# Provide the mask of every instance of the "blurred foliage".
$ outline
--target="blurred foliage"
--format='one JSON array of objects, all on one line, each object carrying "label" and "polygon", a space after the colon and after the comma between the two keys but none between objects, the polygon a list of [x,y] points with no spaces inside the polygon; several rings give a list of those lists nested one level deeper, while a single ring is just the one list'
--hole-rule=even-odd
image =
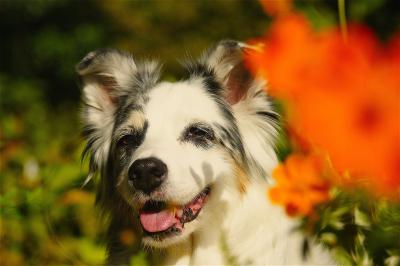
[{"label": "blurred foliage", "polygon": [[[137,57],[150,56],[165,60],[166,79],[179,79],[183,74],[177,59],[184,59],[189,51],[196,57],[205,48],[218,41],[227,38],[245,40],[262,35],[267,27],[270,20],[262,11],[257,2],[244,0],[232,1],[221,0],[189,1],[119,1],[37,0],[0,0],[0,113],[1,117],[0,140],[1,159],[0,164],[0,265],[46,265],[50,264],[89,265],[101,264],[105,258],[104,237],[104,225],[94,207],[93,183],[81,188],[87,169],[86,164],[81,165],[80,158],[83,142],[80,136],[80,127],[78,115],[80,91],[73,66],[88,52],[101,47],[114,47],[130,51]],[[358,21],[367,23],[377,31],[383,38],[387,38],[393,30],[398,29],[399,9],[396,1],[374,0],[366,2],[361,0],[348,3],[348,15]],[[315,24],[322,27],[336,23],[337,19],[336,1],[297,1],[296,5],[306,13]],[[392,211],[383,205],[379,210],[379,229],[375,234],[376,239],[365,247],[376,251],[375,241],[381,241],[382,231],[392,235],[390,219],[398,221],[399,210]],[[132,265],[146,264],[144,254],[132,258]],[[287,142],[282,138],[284,149],[288,149]],[[385,250],[396,255],[398,250]],[[360,229],[364,236],[368,229]],[[360,209],[359,214],[369,211]],[[364,222],[374,226],[369,220]]]},{"label": "blurred foliage", "polygon": [[318,217],[309,217],[304,220],[303,227],[325,245],[331,249],[333,255],[340,265],[400,265],[400,205],[383,199],[374,198],[360,191],[340,191],[335,188],[332,192],[332,200],[328,203],[320,207],[318,211]]}]

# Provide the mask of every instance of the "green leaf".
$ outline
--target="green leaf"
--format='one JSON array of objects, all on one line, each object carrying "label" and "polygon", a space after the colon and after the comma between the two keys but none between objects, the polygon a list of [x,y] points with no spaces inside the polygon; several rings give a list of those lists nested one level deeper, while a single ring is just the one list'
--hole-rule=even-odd
[{"label": "green leaf", "polygon": [[363,213],[357,206],[354,210],[354,214],[355,224],[362,227],[369,228],[371,227],[371,223],[370,219],[367,214]]},{"label": "green leaf", "polygon": [[333,245],[337,244],[337,237],[334,233],[330,233],[329,232],[325,233],[322,233],[320,237],[320,240],[325,244],[329,246],[333,246]]},{"label": "green leaf", "polygon": [[338,263],[338,265],[354,266],[356,265],[352,257],[344,248],[340,247],[335,247],[337,248],[332,249],[332,253],[335,259]]}]

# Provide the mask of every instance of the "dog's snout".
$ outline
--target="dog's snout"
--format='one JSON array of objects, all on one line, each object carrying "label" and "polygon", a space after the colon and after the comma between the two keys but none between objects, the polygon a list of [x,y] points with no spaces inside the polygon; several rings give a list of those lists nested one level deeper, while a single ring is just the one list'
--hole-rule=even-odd
[{"label": "dog's snout", "polygon": [[150,158],[140,159],[135,161],[130,168],[128,173],[128,177],[132,184],[135,188],[142,191],[146,193],[150,193],[154,190],[160,186],[165,179],[167,175],[167,166],[162,161],[158,159],[153,157],[148,157]]}]

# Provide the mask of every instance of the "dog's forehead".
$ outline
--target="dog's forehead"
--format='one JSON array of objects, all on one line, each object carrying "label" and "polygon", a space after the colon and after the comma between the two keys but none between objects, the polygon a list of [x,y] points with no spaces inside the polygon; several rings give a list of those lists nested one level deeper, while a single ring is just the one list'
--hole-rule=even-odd
[{"label": "dog's forehead", "polygon": [[194,121],[217,122],[220,120],[220,111],[217,104],[211,95],[207,93],[201,80],[189,80],[173,83],[167,82],[163,82],[151,90],[148,96],[148,101],[144,109],[145,116],[150,121],[156,121],[168,123],[189,123]]}]

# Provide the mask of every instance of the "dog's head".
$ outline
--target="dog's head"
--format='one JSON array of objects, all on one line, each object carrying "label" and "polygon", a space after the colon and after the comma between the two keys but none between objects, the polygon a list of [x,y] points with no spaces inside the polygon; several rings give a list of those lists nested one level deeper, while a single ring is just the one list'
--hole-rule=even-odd
[{"label": "dog's head", "polygon": [[275,132],[275,115],[264,92],[265,82],[252,79],[242,64],[242,55],[249,46],[233,41],[224,41],[208,51],[196,62],[188,65],[190,76],[187,80],[176,82],[159,82],[159,66],[153,62],[136,62],[130,55],[114,50],[99,50],[88,54],[77,66],[77,70],[83,81],[84,103],[83,117],[84,123],[84,133],[88,141],[86,151],[90,156],[91,173],[99,171],[101,176],[98,194],[98,201],[115,216],[140,221],[144,243],[155,246],[163,246],[179,241],[206,224],[208,205],[222,200],[223,193],[239,193],[245,189],[248,178],[265,175],[276,162],[272,143]]}]

